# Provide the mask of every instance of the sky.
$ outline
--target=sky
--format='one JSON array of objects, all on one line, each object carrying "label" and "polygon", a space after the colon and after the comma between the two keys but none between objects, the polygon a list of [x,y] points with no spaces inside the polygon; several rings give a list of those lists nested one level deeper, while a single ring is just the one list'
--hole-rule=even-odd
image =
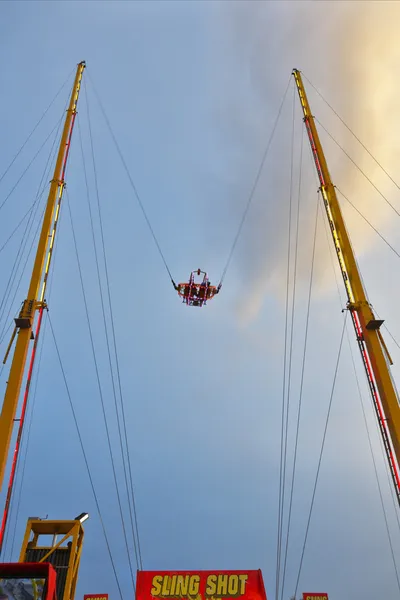
[{"label": "sky", "polygon": [[[225,265],[293,68],[301,69],[394,179],[400,156],[397,64],[400,50],[397,42],[398,4],[390,2],[164,2],[0,2],[1,131],[0,174],[5,169],[63,83],[68,81],[31,139],[0,184],[0,205],[62,115],[78,61],[87,62],[67,176],[67,182],[48,296],[50,314],[124,598],[134,597],[85,309],[86,298],[124,516],[128,513],[79,136],[81,131],[97,244],[101,244],[95,182],[92,171],[87,105],[88,98],[116,337],[144,570],[193,569],[262,569],[268,598],[275,598],[275,588],[289,204],[294,109],[292,257],[290,271],[292,279],[301,144],[303,154],[287,471],[292,464],[318,187],[302,127],[300,110],[291,80],[273,141],[220,295],[199,311],[180,304],[125,174],[93,90],[97,90],[174,279],[184,281],[193,269],[203,268],[217,284]],[[400,573],[400,533],[368,393],[350,326],[340,359],[324,453],[298,591],[329,592],[329,599],[397,597],[398,587],[354,375],[350,347],[355,358],[397,565]],[[17,560],[27,517],[72,518],[83,511],[89,511],[76,598],[92,592],[119,597],[51,333],[47,322],[23,447],[25,459],[19,466],[5,556]],[[293,595],[342,330],[345,291],[339,279],[339,298],[322,211],[317,220],[316,253],[292,519],[283,599]],[[342,207],[370,300],[394,337],[399,340],[397,257],[343,199]],[[322,129],[320,133],[334,182],[399,252],[400,238],[396,215]],[[305,80],[313,113],[399,211],[399,192]],[[45,169],[54,134],[0,210],[0,247],[35,199],[39,184],[52,178]],[[0,351],[4,353],[9,338],[2,333],[27,293],[28,266],[0,313]],[[4,292],[22,236],[24,224],[0,253],[0,299]],[[400,381],[399,349],[388,336],[395,380]],[[82,291],[68,208],[72,213],[86,297]],[[34,238],[43,202],[36,215],[24,258]],[[0,392],[4,393],[8,364],[0,376]]]}]

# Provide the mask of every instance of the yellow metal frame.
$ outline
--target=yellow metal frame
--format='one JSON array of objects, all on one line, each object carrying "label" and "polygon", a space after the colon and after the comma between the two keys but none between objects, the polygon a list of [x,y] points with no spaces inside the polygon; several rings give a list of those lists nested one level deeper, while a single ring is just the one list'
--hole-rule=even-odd
[{"label": "yellow metal frame", "polygon": [[[47,520],[29,519],[27,524],[21,551],[19,562],[28,562],[26,553],[30,550],[42,550],[47,551],[38,562],[48,562],[52,563],[52,554],[58,549],[65,548],[67,543],[71,543],[70,554],[68,565],[68,572],[65,585],[63,597],[57,600],[74,600],[84,536],[84,531],[80,520]],[[53,545],[50,546],[38,544],[42,535],[49,535],[53,536]],[[63,537],[57,542],[57,537],[61,535]]]},{"label": "yellow metal frame", "polygon": [[378,326],[373,328],[366,327],[376,321],[364,289],[355,257],[344,221],[334,186],[332,182],[318,134],[308,101],[300,72],[295,69],[293,73],[303,112],[305,124],[307,128],[321,185],[321,191],[347,293],[349,302],[348,308],[357,313],[361,327],[362,339],[366,346],[376,384],[380,398],[398,465],[400,465],[400,405],[385,356],[386,348]]},{"label": "yellow metal frame", "polygon": [[[8,379],[7,386],[0,416],[0,491],[2,487],[16,412],[25,368],[29,343],[33,336],[32,331],[36,310],[44,304],[44,295],[49,267],[51,259],[61,199],[65,184],[63,178],[65,164],[68,153],[68,145],[71,126],[75,117],[83,72],[86,64],[82,61],[78,66],[63,130],[53,177],[51,183],[34,265],[27,297],[23,304],[21,311],[16,321],[18,332],[16,345]],[[41,281],[43,286],[39,298],[38,294]],[[46,259],[46,264],[44,276],[43,271]]]}]

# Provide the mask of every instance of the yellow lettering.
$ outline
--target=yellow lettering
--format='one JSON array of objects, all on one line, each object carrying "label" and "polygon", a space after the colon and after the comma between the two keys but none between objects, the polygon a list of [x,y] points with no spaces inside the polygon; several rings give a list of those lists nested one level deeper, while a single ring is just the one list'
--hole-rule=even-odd
[{"label": "yellow lettering", "polygon": [[211,597],[215,595],[216,593],[216,586],[217,576],[215,575],[209,575],[207,579],[206,592],[206,596]]},{"label": "yellow lettering", "polygon": [[206,582],[205,597],[214,600],[221,600],[224,598],[236,598],[245,594],[246,588],[246,583],[248,579],[248,574],[240,574],[238,575],[233,573],[229,574],[209,575]]},{"label": "yellow lettering", "polygon": [[151,595],[156,597],[160,595],[161,590],[161,586],[163,578],[162,576],[158,575],[157,575],[153,577],[152,584],[153,586],[151,590]]},{"label": "yellow lettering", "polygon": [[240,587],[240,595],[244,595],[245,593],[245,589],[246,583],[248,579],[248,575],[246,574],[241,574],[239,575]]},{"label": "yellow lettering", "polygon": [[177,578],[176,591],[176,595],[179,596],[187,596],[188,591],[189,577],[190,576],[185,576],[178,575]]},{"label": "yellow lettering", "polygon": [[[199,595],[201,579],[200,575],[154,575],[152,582],[151,595],[156,598],[179,598],[177,599],[193,598]],[[205,599],[216,600],[223,600],[226,598],[236,598],[245,595],[248,578],[248,574],[223,574],[221,573],[208,575],[205,587]],[[307,596],[307,600],[327,600],[327,596]],[[99,597],[95,600],[106,600],[106,597]]]},{"label": "yellow lettering", "polygon": [[173,575],[171,579],[171,582],[170,595],[173,596],[175,595],[176,577],[178,576],[174,575]]},{"label": "yellow lettering", "polygon": [[217,584],[217,594],[220,596],[225,595],[227,594],[228,580],[228,575],[218,575]]},{"label": "yellow lettering", "polygon": [[200,578],[198,575],[194,575],[190,577],[189,588],[189,595],[193,596],[197,595],[199,591]]},{"label": "yellow lettering", "polygon": [[170,579],[168,575],[166,575],[165,577],[164,575],[163,581],[161,595],[163,597],[168,597],[170,594]]},{"label": "yellow lettering", "polygon": [[238,576],[233,574],[229,576],[228,581],[228,591],[229,595],[234,596],[238,593],[239,583]]}]

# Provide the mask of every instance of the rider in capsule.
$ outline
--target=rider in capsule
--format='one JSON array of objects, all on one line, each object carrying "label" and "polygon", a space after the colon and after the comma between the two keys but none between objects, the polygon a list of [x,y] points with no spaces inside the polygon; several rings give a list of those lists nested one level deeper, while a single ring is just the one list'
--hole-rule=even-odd
[{"label": "rider in capsule", "polygon": [[209,282],[205,281],[203,281],[200,285],[198,293],[198,297],[200,300],[204,300],[207,296],[207,294],[209,290]]},{"label": "rider in capsule", "polygon": [[[183,302],[190,306],[197,306],[201,307],[206,304],[207,300],[209,300],[220,291],[221,285],[220,283],[218,287],[212,286],[210,281],[208,280],[207,273],[199,269],[192,272],[188,282],[178,284],[177,286],[173,280],[172,281],[174,288],[183,299]],[[200,276],[202,273],[204,276],[202,281],[198,283],[195,282],[195,275]]]},{"label": "rider in capsule", "polygon": [[221,284],[220,284],[216,287],[213,288],[210,281],[208,283],[207,294],[207,298],[209,298],[219,293],[221,286]]}]

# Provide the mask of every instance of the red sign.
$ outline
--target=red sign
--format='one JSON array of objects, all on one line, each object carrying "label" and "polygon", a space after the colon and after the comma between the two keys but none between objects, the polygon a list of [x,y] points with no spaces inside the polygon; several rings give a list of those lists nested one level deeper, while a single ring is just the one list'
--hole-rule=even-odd
[{"label": "red sign", "polygon": [[328,600],[328,594],[326,593],[303,593],[303,600]]},{"label": "red sign", "polygon": [[84,595],[84,600],[108,600],[108,594],[87,594],[89,595]]},{"label": "red sign", "polygon": [[136,595],[136,600],[165,599],[175,598],[193,600],[212,600],[240,598],[244,600],[267,600],[261,570],[251,570],[249,571],[142,571],[137,572]]}]

